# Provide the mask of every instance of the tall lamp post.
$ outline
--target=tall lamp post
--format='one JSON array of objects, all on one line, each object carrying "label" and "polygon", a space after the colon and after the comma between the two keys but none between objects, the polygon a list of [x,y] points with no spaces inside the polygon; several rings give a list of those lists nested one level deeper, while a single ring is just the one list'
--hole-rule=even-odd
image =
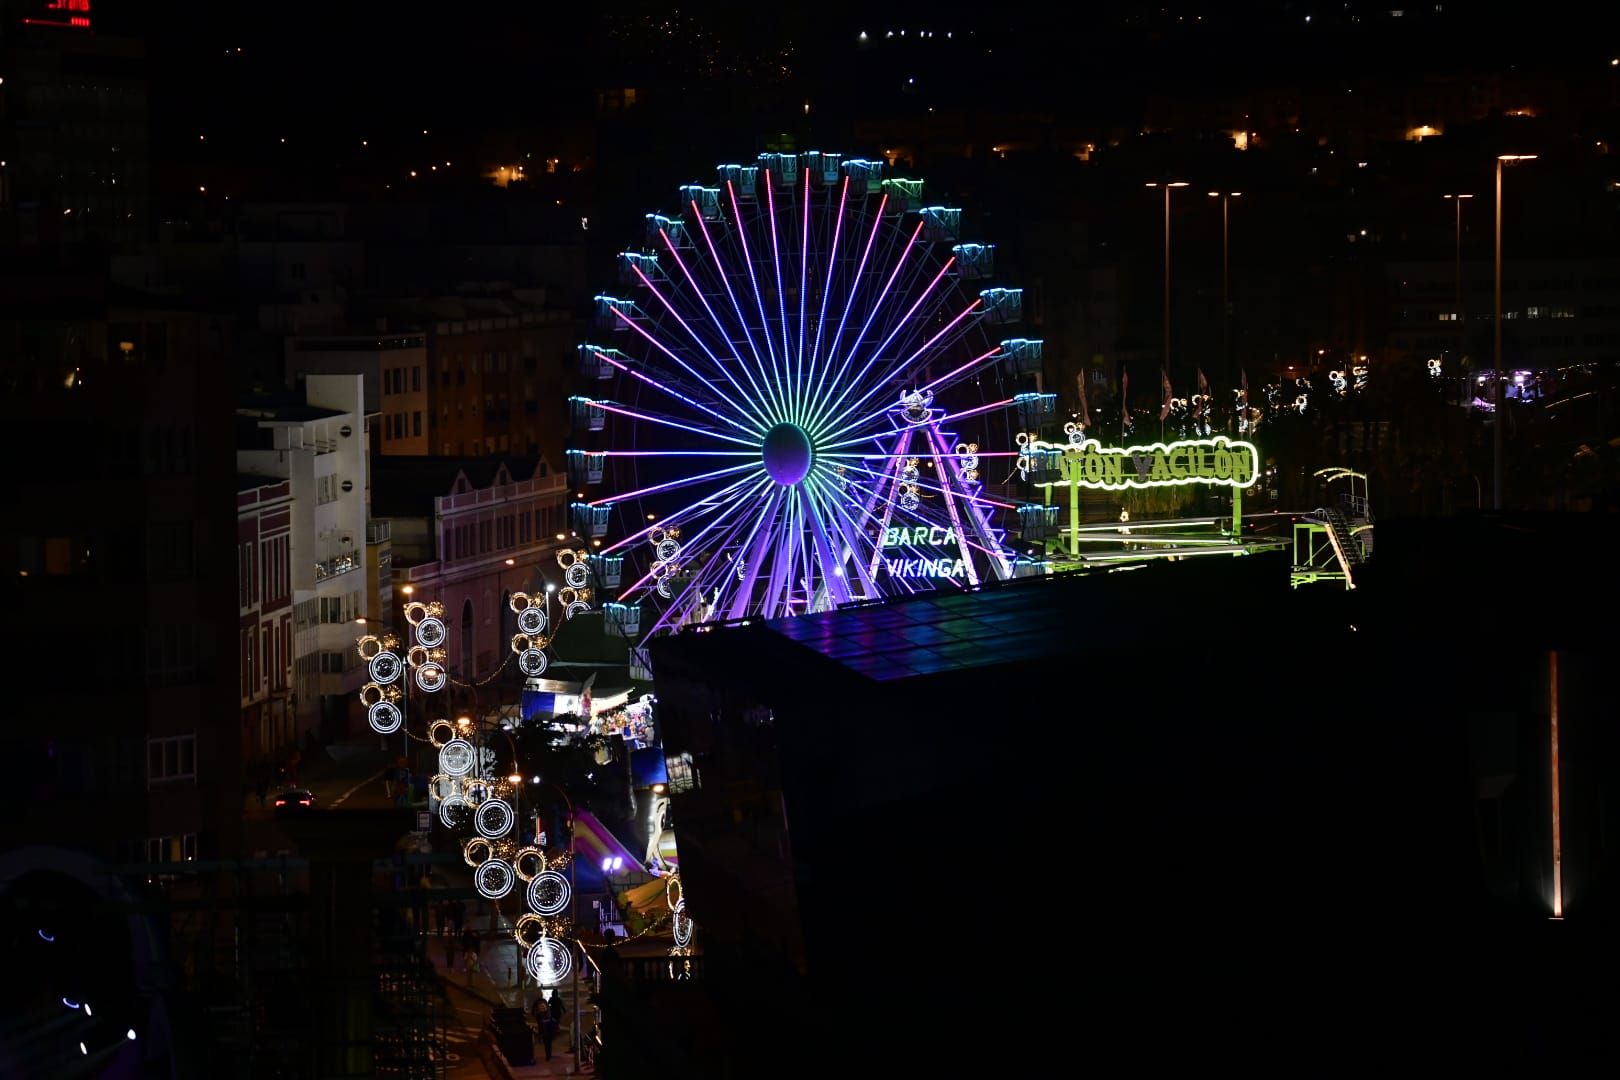
[{"label": "tall lamp post", "polygon": [[1164,196],[1164,271],[1163,294],[1163,367],[1166,372],[1169,367],[1170,340],[1171,258],[1171,228],[1170,201],[1171,189],[1189,186],[1188,182],[1181,181],[1149,182],[1145,186],[1149,188],[1162,188]]},{"label": "tall lamp post", "polygon": [[1494,277],[1493,356],[1494,408],[1493,427],[1494,467],[1493,508],[1500,512],[1503,507],[1503,464],[1505,396],[1504,391],[1505,374],[1502,366],[1502,224],[1503,168],[1505,164],[1535,160],[1538,155],[1504,154],[1497,156],[1495,182],[1495,273]]},{"label": "tall lamp post", "polygon": [[[576,945],[578,941],[577,909],[578,905],[576,870],[577,856],[575,833],[575,813],[571,799],[563,788],[554,782],[541,780],[542,786],[551,788],[561,795],[568,809],[568,820],[569,882],[570,888],[569,909],[570,921],[573,925]],[[571,1071],[577,1073],[579,1068],[579,1057],[582,1041],[580,1029],[581,1019],[579,992],[579,964],[577,960],[571,964],[573,1008],[574,1017],[571,1035],[574,1051]]]},{"label": "tall lamp post", "polygon": [[1455,290],[1456,308],[1453,318],[1458,321],[1457,336],[1457,352],[1460,359],[1465,344],[1466,324],[1462,272],[1461,249],[1461,217],[1463,201],[1474,198],[1474,194],[1447,193],[1443,197],[1454,202],[1455,212]]},{"label": "tall lamp post", "polygon": [[1226,382],[1230,383],[1230,324],[1231,306],[1229,298],[1229,200],[1242,194],[1236,191],[1228,192],[1211,191],[1206,194],[1213,198],[1217,197],[1221,199],[1222,218],[1222,327],[1223,331],[1222,376]]}]

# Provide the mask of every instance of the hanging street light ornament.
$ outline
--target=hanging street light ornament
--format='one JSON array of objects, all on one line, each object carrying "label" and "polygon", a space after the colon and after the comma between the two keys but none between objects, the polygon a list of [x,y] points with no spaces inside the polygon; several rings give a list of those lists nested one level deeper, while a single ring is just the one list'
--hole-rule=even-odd
[{"label": "hanging street light ornament", "polygon": [[569,906],[572,890],[566,877],[552,869],[546,869],[533,877],[528,886],[527,899],[530,909],[543,916],[557,916]]},{"label": "hanging street light ornament", "polygon": [[537,677],[544,673],[549,665],[546,654],[541,649],[529,648],[519,654],[518,665],[521,672],[528,677]]},{"label": "hanging street light ornament", "polygon": [[380,734],[391,734],[399,730],[403,722],[403,715],[397,706],[388,701],[380,701],[370,706],[368,713],[368,722],[372,729]]},{"label": "hanging street light ornament", "polygon": [[454,829],[459,827],[471,812],[471,806],[465,797],[458,793],[453,793],[441,799],[439,807],[439,817],[441,822],[446,828]]},{"label": "hanging street light ornament", "polygon": [[530,607],[518,612],[517,623],[520,632],[531,637],[538,636],[546,631],[548,621],[543,607]]},{"label": "hanging street light ornament", "polygon": [[545,869],[546,863],[545,855],[539,848],[531,846],[525,846],[515,852],[512,859],[517,875],[525,882],[530,882]]},{"label": "hanging street light ornament", "polygon": [[425,692],[433,693],[442,689],[446,681],[445,669],[438,662],[430,660],[416,669],[415,680],[419,688]]},{"label": "hanging street light ornament", "polygon": [[368,669],[371,679],[379,684],[390,685],[400,678],[403,666],[400,657],[393,652],[385,650],[379,652],[370,659]]},{"label": "hanging street light ornament", "polygon": [[439,760],[441,771],[453,777],[465,777],[472,771],[476,758],[476,754],[471,744],[464,739],[458,737],[449,741],[440,749]]},{"label": "hanging street light ornament", "polygon": [[557,986],[567,979],[572,970],[572,958],[566,945],[556,938],[547,936],[539,939],[530,949],[525,961],[527,971],[540,987],[549,988]]},{"label": "hanging street light ornament", "polygon": [[428,737],[431,744],[437,748],[441,749],[456,737],[456,728],[448,719],[441,718],[432,722],[428,730]]},{"label": "hanging street light ornament", "polygon": [[509,803],[502,799],[489,799],[480,804],[475,814],[475,826],[481,835],[490,839],[500,838],[508,834],[515,824],[515,814]]},{"label": "hanging street light ornament", "polygon": [[418,643],[430,649],[436,648],[444,643],[447,633],[443,620],[434,616],[427,616],[415,627],[415,635]]},{"label": "hanging street light ornament", "polygon": [[489,899],[499,899],[510,893],[515,883],[515,874],[511,865],[503,860],[490,858],[477,867],[474,875],[475,885],[480,894]]}]

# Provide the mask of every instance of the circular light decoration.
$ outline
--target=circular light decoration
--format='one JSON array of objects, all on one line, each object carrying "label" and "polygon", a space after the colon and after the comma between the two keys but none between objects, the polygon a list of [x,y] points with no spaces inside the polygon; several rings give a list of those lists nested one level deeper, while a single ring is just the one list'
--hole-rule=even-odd
[{"label": "circular light decoration", "polygon": [[384,650],[376,654],[369,662],[368,669],[372,680],[377,683],[385,685],[393,683],[400,677],[403,665],[399,656],[391,651]]},{"label": "circular light decoration", "polygon": [[514,853],[512,860],[516,872],[521,879],[526,882],[532,881],[535,876],[545,869],[545,856],[539,848],[531,846],[525,846]]},{"label": "circular light decoration", "polygon": [[678,873],[669,876],[666,880],[666,901],[671,911],[676,911],[684,909],[684,890]]},{"label": "circular light decoration", "polygon": [[567,979],[572,970],[572,958],[566,945],[557,938],[547,936],[539,938],[530,949],[524,961],[528,972],[538,985],[547,988],[559,985]]},{"label": "circular light decoration", "polygon": [[359,656],[364,660],[369,661],[381,652],[384,648],[378,636],[368,634],[357,639],[356,645]]},{"label": "circular light decoration", "polygon": [[427,604],[413,601],[405,604],[402,609],[404,617],[408,623],[414,627],[420,623],[428,615]]},{"label": "circular light decoration", "polygon": [[373,682],[368,682],[359,690],[359,695],[362,705],[369,707],[385,700],[386,696],[384,689],[380,684]]},{"label": "circular light decoration", "polygon": [[546,671],[548,664],[547,656],[542,650],[534,648],[525,649],[519,656],[518,661],[519,670],[527,677],[537,677]]},{"label": "circular light decoration", "polygon": [[463,793],[471,806],[478,807],[490,799],[492,792],[492,786],[486,779],[469,776],[462,779]]},{"label": "circular light decoration", "polygon": [[531,637],[540,635],[545,631],[547,624],[546,611],[541,607],[529,607],[518,613],[517,624],[520,632]]},{"label": "circular light decoration", "polygon": [[387,701],[380,701],[370,706],[368,713],[368,721],[372,729],[381,734],[390,734],[398,731],[404,719],[398,707]]},{"label": "circular light decoration", "polygon": [[416,668],[415,678],[417,685],[425,692],[438,692],[445,684],[445,672],[443,666],[434,661],[430,661]]},{"label": "circular light decoration", "polygon": [[672,928],[675,947],[680,948],[686,948],[690,945],[693,927],[692,921],[686,914],[684,904],[672,913]]},{"label": "circular light decoration", "polygon": [[531,600],[528,594],[520,591],[512,594],[509,598],[509,607],[515,613],[519,613],[531,606]]},{"label": "circular light decoration", "polygon": [[511,865],[503,860],[491,858],[481,864],[474,873],[475,885],[482,896],[491,899],[498,899],[510,893],[515,883],[515,874]]},{"label": "circular light decoration", "polygon": [[578,601],[568,604],[565,610],[565,617],[570,620],[577,614],[590,611],[590,607],[588,603]]},{"label": "circular light decoration", "polygon": [[471,806],[464,796],[457,794],[451,794],[442,799],[439,806],[439,816],[442,823],[448,828],[454,829],[460,826],[471,812]]},{"label": "circular light decoration", "polygon": [[531,912],[522,915],[514,923],[513,932],[515,940],[525,950],[532,948],[535,943],[545,936],[545,920],[540,916]]},{"label": "circular light decoration", "polygon": [[494,854],[492,845],[488,839],[481,837],[473,837],[464,842],[464,859],[468,866],[476,869],[492,859]]},{"label": "circular light decoration", "polygon": [[588,567],[584,562],[575,562],[565,569],[564,575],[565,583],[576,590],[587,586],[589,574]]},{"label": "circular light decoration", "polygon": [[680,545],[677,540],[667,538],[660,541],[655,547],[655,552],[659,560],[666,563],[673,561],[680,554]]},{"label": "circular light decoration", "polygon": [[456,728],[448,719],[441,718],[432,722],[428,730],[429,741],[437,748],[443,748],[447,743],[456,738]]},{"label": "circular light decoration", "polygon": [[429,648],[436,648],[445,641],[447,634],[443,621],[437,617],[429,616],[416,625],[415,634],[418,643]]},{"label": "circular light decoration", "polygon": [[473,746],[464,739],[457,737],[444,744],[440,749],[439,762],[441,770],[452,777],[464,777],[472,771],[476,758]]},{"label": "circular light decoration", "polygon": [[530,880],[527,891],[527,898],[530,909],[541,915],[550,916],[560,914],[568,907],[571,897],[571,888],[566,877],[554,870],[544,870]]}]

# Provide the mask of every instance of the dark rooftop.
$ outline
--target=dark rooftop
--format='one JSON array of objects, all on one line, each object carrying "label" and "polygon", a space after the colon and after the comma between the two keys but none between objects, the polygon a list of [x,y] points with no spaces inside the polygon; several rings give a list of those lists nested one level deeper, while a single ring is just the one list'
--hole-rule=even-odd
[{"label": "dark rooftop", "polygon": [[374,455],[371,459],[372,483],[372,515],[378,518],[401,516],[430,516],[433,511],[433,498],[452,494],[459,475],[465,474],[470,490],[480,490],[493,486],[499,477],[502,465],[509,483],[552,474],[549,466],[542,457],[481,456],[470,457]]}]

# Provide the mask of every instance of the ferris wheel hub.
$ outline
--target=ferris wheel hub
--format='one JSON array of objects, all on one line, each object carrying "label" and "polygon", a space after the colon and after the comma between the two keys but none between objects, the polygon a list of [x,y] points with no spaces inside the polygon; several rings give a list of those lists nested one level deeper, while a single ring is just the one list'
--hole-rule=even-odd
[{"label": "ferris wheel hub", "polygon": [[802,482],[810,472],[814,459],[814,449],[808,433],[795,424],[783,422],[770,429],[763,438],[762,457],[767,472],[776,483],[785,486],[795,486]]}]

